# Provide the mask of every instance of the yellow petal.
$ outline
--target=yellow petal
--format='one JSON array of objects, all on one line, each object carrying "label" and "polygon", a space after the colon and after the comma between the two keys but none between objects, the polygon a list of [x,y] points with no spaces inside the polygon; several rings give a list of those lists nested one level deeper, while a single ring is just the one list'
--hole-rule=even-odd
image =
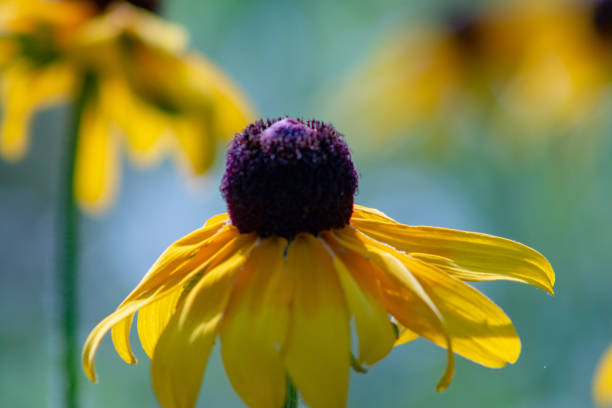
[{"label": "yellow petal", "polygon": [[[237,233],[233,229],[220,231],[221,224],[217,224],[196,231],[179,240],[164,252],[136,288],[120,305],[117,310],[102,321],[92,330],[85,344],[83,352],[83,365],[86,373],[92,381],[96,381],[94,366],[95,355],[104,336],[109,330],[113,330],[113,342],[119,355],[128,363],[137,362],[131,352],[129,341],[129,333],[134,313],[141,308],[147,305],[170,295],[176,290],[180,291],[185,283],[200,272],[205,267],[215,265],[232,253],[237,245],[241,245],[241,241],[236,238]],[[220,236],[215,235],[218,231]]]},{"label": "yellow petal", "polygon": [[161,406],[168,408],[191,408],[195,406],[205,366],[227,303],[236,274],[245,262],[256,238],[251,237],[225,261],[213,268],[194,286],[171,319],[158,341],[152,363],[152,377],[154,389]]},{"label": "yellow petal", "polygon": [[[122,359],[129,364],[137,364],[137,360],[131,351],[130,342],[130,334],[132,323],[133,323],[134,313],[131,313],[124,318],[113,325],[111,331],[111,336],[114,348]],[[156,295],[157,300],[152,302],[155,303],[162,301],[167,297],[171,295],[161,297]],[[124,303],[118,308],[117,312],[132,302]],[[140,307],[146,308],[149,303],[142,303]],[[180,294],[180,291],[172,291]]]},{"label": "yellow petal", "polygon": [[7,31],[27,34],[31,33],[38,27],[53,27],[57,33],[59,38],[63,38],[66,34],[71,33],[74,28],[82,24],[84,20],[89,19],[95,12],[95,8],[93,4],[81,2],[64,1],[62,2],[42,0],[14,1],[16,0],[8,1],[4,0],[0,2],[0,23],[3,29]]},{"label": "yellow petal", "polygon": [[372,365],[387,355],[392,348],[396,339],[395,332],[384,307],[379,288],[373,276],[373,271],[369,263],[361,256],[343,251],[328,233],[323,234],[333,254],[334,266],[339,277],[350,311],[353,316],[359,341],[359,361]]},{"label": "yellow petal", "polygon": [[182,295],[182,291],[175,291],[170,295],[163,298],[144,307],[139,310],[137,324],[138,334],[143,348],[149,357],[153,358],[154,351],[158,340],[174,313],[178,302]]},{"label": "yellow petal", "polygon": [[[100,322],[91,332],[87,339],[83,350],[82,361],[83,367],[85,372],[91,381],[97,381],[97,377],[95,373],[94,363],[96,353],[105,334],[112,328],[118,324],[129,325],[133,315],[140,308],[145,306],[155,300],[159,300],[180,288],[172,285],[166,285],[159,288],[149,296],[145,298],[127,302],[120,308]],[[134,356],[124,357],[127,362],[135,362]],[[126,336],[116,336],[123,338]],[[126,318],[129,322],[125,323]]]},{"label": "yellow petal", "polygon": [[246,125],[254,120],[255,116],[254,110],[250,103],[244,95],[220,69],[202,56],[191,55],[187,60],[187,77],[192,87],[209,93],[212,100],[210,104],[213,110],[213,115],[215,124],[214,129],[215,137],[222,140],[231,140],[235,132],[240,132]]},{"label": "yellow petal", "polygon": [[435,263],[438,268],[462,280],[471,281],[508,280],[530,284],[552,293],[555,277],[553,270],[547,259],[538,252],[520,243],[506,239],[484,234],[432,227],[407,226],[395,222],[363,207],[356,206],[350,223],[375,239],[406,253],[411,254],[430,263]]},{"label": "yellow petal", "polygon": [[75,196],[80,205],[85,209],[92,212],[100,212],[107,208],[113,199],[117,186],[120,165],[117,135],[111,132],[110,123],[106,118],[96,102],[90,101],[85,108],[81,120],[81,125],[79,129],[78,142],[75,170]]},{"label": "yellow petal", "polygon": [[394,346],[396,346],[407,343],[416,339],[419,338],[419,335],[406,328],[402,325],[398,323],[399,335],[397,339],[394,344]]},{"label": "yellow petal", "polygon": [[[521,348],[520,340],[509,317],[496,305],[480,292],[457,279],[452,277],[421,261],[405,256],[400,259],[404,264],[414,275],[437,306],[444,319],[446,328],[451,336],[454,352],[485,366],[495,368],[502,367],[507,363],[513,363],[518,359]],[[444,339],[440,337],[432,340],[445,348]]]},{"label": "yellow petal", "polygon": [[262,241],[261,245],[254,249],[235,285],[225,314],[221,331],[222,355],[227,375],[237,393],[250,408],[281,407],[285,398],[286,386],[286,372],[280,352],[285,340],[289,316],[289,307],[292,291],[292,282],[283,267],[283,252],[288,244],[284,238],[269,238]]},{"label": "yellow petal", "polygon": [[[217,231],[218,227],[204,228],[193,233],[175,243],[163,254],[149,271],[142,281],[123,302],[118,306],[119,311],[134,300],[151,298],[143,307],[157,300],[151,297],[151,293],[156,293],[160,288],[177,286],[181,287],[195,278],[207,268],[214,266],[231,254],[242,240],[236,238],[237,233],[233,229],[223,228],[213,235],[212,231]],[[132,353],[129,341],[131,325],[133,314],[127,316],[112,327],[112,337],[115,348],[124,361],[132,364],[136,362],[135,358]],[[212,235],[208,240],[201,241],[202,237],[208,234]]]},{"label": "yellow petal", "polygon": [[204,226],[208,226],[219,222],[226,223],[229,219],[229,214],[225,213],[223,213],[212,217],[208,220],[206,222]]},{"label": "yellow petal", "polygon": [[100,86],[104,109],[122,131],[124,132],[127,150],[130,157],[136,164],[144,166],[152,165],[159,161],[168,148],[168,141],[166,135],[169,131],[170,121],[160,112],[143,101],[130,90],[124,80],[112,77],[102,81]]},{"label": "yellow petal", "polygon": [[177,117],[173,120],[172,127],[172,131],[177,144],[177,157],[181,163],[190,175],[197,175],[204,174],[210,167],[213,163],[216,151],[216,142],[210,133],[209,128],[200,122],[187,117]]},{"label": "yellow petal", "polygon": [[151,46],[157,48],[162,48],[170,52],[183,52],[187,46],[188,40],[188,35],[186,31],[182,26],[170,23],[166,20],[161,18],[155,14],[133,6],[128,3],[123,3],[115,6],[107,12],[109,24],[113,25],[117,25],[119,20],[121,24],[126,30]]},{"label": "yellow petal", "polygon": [[[138,285],[128,296],[126,300],[134,299],[151,291],[174,275],[184,275],[214,256],[223,247],[238,235],[237,231],[233,228],[225,226],[225,220],[221,218],[215,222],[211,222],[176,241],[163,252],[149,269]],[[217,217],[213,217],[210,221]]]},{"label": "yellow petal", "polygon": [[350,360],[350,339],[349,316],[344,295],[329,255],[324,248],[321,242],[309,234],[299,234],[291,244],[288,251],[286,264],[287,272],[295,281],[294,297],[292,305],[291,323],[285,349],[285,359],[289,373],[306,403],[313,408],[337,407],[346,407]]},{"label": "yellow petal", "polygon": [[596,404],[604,406],[612,405],[612,345],[610,345],[602,357],[598,365],[593,383],[593,397],[596,403]]},{"label": "yellow petal", "polygon": [[3,71],[1,99],[3,109],[2,122],[0,130],[0,153],[5,159],[13,161],[21,159],[27,150],[29,142],[28,131],[28,124],[35,110],[57,103],[66,98],[70,94],[73,84],[72,76],[70,70],[65,66],[58,64],[51,65],[44,69],[36,69],[24,63],[17,63]]},{"label": "yellow petal", "polygon": [[437,307],[416,278],[400,261],[402,254],[385,245],[373,241],[349,227],[334,231],[333,234],[340,244],[362,256],[371,259],[372,263],[378,268],[376,275],[383,289],[383,297],[386,309],[402,324],[415,333],[432,341],[438,341],[441,337],[447,349],[447,367],[437,386],[438,391],[444,390],[451,382],[454,371],[454,362],[453,347],[443,318]]}]

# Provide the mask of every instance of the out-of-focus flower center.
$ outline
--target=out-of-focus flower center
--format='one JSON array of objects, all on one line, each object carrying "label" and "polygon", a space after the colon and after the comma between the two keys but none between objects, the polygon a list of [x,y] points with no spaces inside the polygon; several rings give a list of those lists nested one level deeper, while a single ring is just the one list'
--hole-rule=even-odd
[{"label": "out-of-focus flower center", "polygon": [[473,10],[461,9],[448,14],[446,17],[447,26],[452,36],[463,51],[469,54],[477,54],[480,50],[480,31],[478,16]]},{"label": "out-of-focus flower center", "polygon": [[358,179],[347,144],[333,126],[314,120],[306,121],[285,118],[274,120],[261,120],[246,127],[242,133],[236,135],[226,155],[226,169],[221,186],[221,192],[227,203],[231,221],[242,233],[255,232],[262,237],[276,235],[290,239],[300,232],[317,233],[324,230],[344,227],[348,224],[353,210],[353,196],[356,191]]},{"label": "out-of-focus flower center", "polygon": [[597,33],[603,37],[608,40],[612,40],[612,0],[601,0],[596,2],[593,8],[592,15],[592,19],[593,25]]},{"label": "out-of-focus flower center", "polygon": [[99,10],[103,11],[109,6],[116,3],[126,2],[138,7],[148,10],[155,13],[160,13],[160,5],[158,0],[91,0],[95,3]]}]

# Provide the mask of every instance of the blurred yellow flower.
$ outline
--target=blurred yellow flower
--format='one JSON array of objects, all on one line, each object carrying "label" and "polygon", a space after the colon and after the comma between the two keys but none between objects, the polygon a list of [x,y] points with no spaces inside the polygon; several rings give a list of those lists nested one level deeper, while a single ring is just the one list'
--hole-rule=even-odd
[{"label": "blurred yellow flower", "polygon": [[[208,169],[214,157],[217,140],[229,139],[250,120],[253,114],[251,108],[242,94],[220,70],[204,58],[186,50],[187,37],[182,28],[166,22],[145,9],[122,2],[95,1],[5,0],[0,3],[0,71],[2,87],[0,97],[4,110],[0,133],[0,154],[7,160],[19,160],[28,149],[28,124],[35,110],[74,98],[87,84],[88,92],[81,118],[75,170],[75,196],[80,205],[87,210],[103,210],[112,201],[119,173],[119,146],[125,146],[130,158],[140,164],[152,164],[165,153],[172,153],[189,173],[202,174]],[[133,1],[138,6],[155,2]]]},{"label": "blurred yellow flower", "polygon": [[524,1],[492,7],[481,14],[478,22],[484,56],[492,67],[491,84],[496,90],[501,116],[506,116],[514,123],[530,127],[555,126],[572,126],[592,119],[597,111],[603,88],[610,79],[593,21],[593,3],[568,0],[550,0],[541,2]]},{"label": "blurred yellow flower", "polygon": [[[132,293],[90,333],[83,350],[83,366],[89,378],[95,382],[94,358],[104,335],[110,330],[116,351],[127,363],[136,363],[129,344],[130,327],[137,311],[137,327],[142,346],[152,361],[153,386],[162,407],[194,407],[209,355],[216,338],[220,338],[224,366],[233,387],[249,407],[281,407],[286,395],[288,374],[310,408],[346,406],[350,366],[372,365],[386,356],[394,346],[421,336],[448,350],[447,367],[437,387],[440,392],[452,381],[455,353],[487,367],[497,368],[516,361],[522,345],[510,319],[497,305],[463,281],[509,280],[530,284],[552,293],[555,276],[550,264],[540,253],[519,243],[488,235],[431,227],[415,227],[400,224],[376,210],[352,204],[358,178],[345,142],[332,126],[318,122],[287,119],[259,121],[234,138],[227,156],[226,171],[221,188],[230,212],[210,218],[204,226],[174,243],[162,254]],[[351,357],[351,320],[358,337],[358,357]],[[399,321],[401,336],[392,326]]]},{"label": "blurred yellow flower", "polygon": [[610,345],[602,357],[598,365],[593,383],[593,396],[596,404],[603,406],[612,406],[612,345]]},{"label": "blurred yellow flower", "polygon": [[[604,87],[610,80],[609,38],[603,41],[601,23],[596,24],[598,9],[594,2],[564,0],[526,1],[486,3],[478,9],[458,13],[439,23],[412,25],[410,29],[397,30],[376,45],[372,54],[341,83],[331,100],[337,118],[370,141],[378,142],[412,127],[433,124],[438,127],[451,127],[456,123],[452,117],[461,116],[462,111],[476,111],[492,123],[517,133],[517,126],[527,130],[536,130],[556,126],[570,127],[593,119],[597,114]],[[612,26],[612,17],[608,15],[606,24]],[[371,138],[374,131],[378,138]]]}]

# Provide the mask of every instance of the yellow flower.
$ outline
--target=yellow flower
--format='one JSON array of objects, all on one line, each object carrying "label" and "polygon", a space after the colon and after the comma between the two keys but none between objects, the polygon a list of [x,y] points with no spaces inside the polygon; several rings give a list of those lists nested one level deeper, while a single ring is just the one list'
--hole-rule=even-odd
[{"label": "yellow flower", "polygon": [[547,126],[570,126],[593,120],[602,96],[602,90],[609,78],[605,61],[605,53],[600,47],[600,40],[593,22],[596,5],[592,3],[567,0],[549,0],[541,2],[522,1],[511,5],[506,4],[488,9],[481,15],[479,23],[484,52],[493,72],[490,76],[492,84],[498,91],[498,102],[501,106],[501,114],[514,123],[531,128]]},{"label": "yellow flower", "polygon": [[[612,25],[609,14],[602,18],[606,27],[598,28],[593,16],[600,14],[597,4],[611,2],[580,2],[569,0],[547,0],[543,1],[496,2],[452,16],[447,21],[412,24],[409,29],[397,29],[373,46],[374,51],[344,80],[331,99],[336,117],[368,141],[376,143],[410,129],[427,126],[443,133],[452,132],[458,112],[476,113],[500,129],[509,129],[515,138],[534,130],[539,131],[555,126],[569,127],[590,122],[597,116],[602,99],[602,91],[610,79],[610,36],[605,37],[601,31]],[[524,131],[519,133],[516,127],[522,127]],[[374,131],[378,138],[370,137]]]},{"label": "yellow flower", "polygon": [[[116,351],[127,363],[136,363],[129,344],[130,327],[137,311],[137,327],[142,346],[152,360],[153,386],[162,407],[194,407],[212,345],[219,336],[224,367],[235,390],[249,407],[280,407],[285,399],[287,375],[295,384],[310,407],[345,407],[351,363],[357,366],[373,364],[385,357],[393,346],[421,336],[448,350],[447,366],[437,388],[443,391],[453,379],[454,352],[481,365],[497,368],[516,361],[520,353],[520,340],[510,320],[498,306],[464,281],[508,280],[526,283],[552,293],[555,275],[548,261],[539,253],[519,243],[488,235],[431,227],[417,227],[400,224],[376,210],[352,204],[358,180],[348,148],[340,134],[328,123],[287,119],[258,121],[236,136],[230,147],[221,189],[230,213],[211,217],[203,227],[178,240],[163,253],[132,293],[89,334],[83,353],[83,366],[90,379],[95,382],[94,357],[104,335],[110,330]],[[351,356],[351,320],[358,336],[358,356]]]},{"label": "yellow flower", "polygon": [[37,109],[75,98],[87,81],[89,90],[80,124],[75,173],[75,198],[87,210],[103,210],[112,201],[119,173],[119,147],[123,145],[132,160],[139,164],[153,164],[167,153],[172,154],[189,174],[203,174],[213,161],[217,140],[228,139],[251,119],[252,111],[242,94],[220,70],[203,57],[186,51],[187,37],[182,28],[168,23],[146,10],[124,2],[90,1],[6,0],[0,4],[0,78],[2,82],[0,97],[4,110],[0,133],[0,153],[6,160],[19,160],[28,149],[28,123]]},{"label": "yellow flower", "polygon": [[612,406],[612,345],[610,345],[602,357],[597,368],[593,384],[593,396],[596,404],[603,406]]}]

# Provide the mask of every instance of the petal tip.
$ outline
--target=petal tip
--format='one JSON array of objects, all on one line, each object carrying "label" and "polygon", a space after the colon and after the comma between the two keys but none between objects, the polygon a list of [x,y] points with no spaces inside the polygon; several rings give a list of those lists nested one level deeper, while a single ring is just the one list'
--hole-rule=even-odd
[{"label": "petal tip", "polygon": [[89,364],[89,362],[83,362],[83,369],[85,373],[89,380],[93,383],[98,383],[98,378],[95,372],[93,365]]}]

